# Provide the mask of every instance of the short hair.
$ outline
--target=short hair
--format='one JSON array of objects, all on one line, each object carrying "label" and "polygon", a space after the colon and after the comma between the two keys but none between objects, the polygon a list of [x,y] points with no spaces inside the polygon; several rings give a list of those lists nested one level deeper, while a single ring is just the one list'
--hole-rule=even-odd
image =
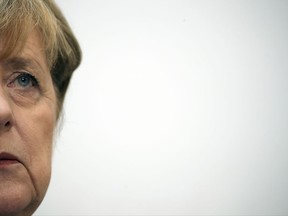
[{"label": "short hair", "polygon": [[59,112],[61,110],[66,92],[73,72],[79,65],[81,61],[81,49],[67,21],[53,0],[0,0],[0,30],[1,50],[0,59],[6,58],[22,49],[29,34],[34,29],[39,30],[46,54],[47,61],[53,82],[57,95]]}]

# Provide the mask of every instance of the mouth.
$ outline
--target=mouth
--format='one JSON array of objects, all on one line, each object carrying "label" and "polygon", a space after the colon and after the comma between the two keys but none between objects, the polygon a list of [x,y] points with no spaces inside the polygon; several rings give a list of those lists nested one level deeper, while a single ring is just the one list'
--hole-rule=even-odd
[{"label": "mouth", "polygon": [[0,154],[0,167],[7,166],[18,163],[20,162],[17,157],[12,154],[4,152],[3,152],[1,153]]}]

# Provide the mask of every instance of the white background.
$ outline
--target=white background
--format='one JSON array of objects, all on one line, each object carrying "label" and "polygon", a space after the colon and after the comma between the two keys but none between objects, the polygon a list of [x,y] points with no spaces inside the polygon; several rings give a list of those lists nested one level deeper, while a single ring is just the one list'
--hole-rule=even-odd
[{"label": "white background", "polygon": [[288,215],[288,11],[288,1],[230,1],[132,0],[84,0],[57,0],[79,40],[83,50],[83,63],[75,73],[66,99],[63,129],[57,139],[53,163],[53,175],[47,196],[35,215],[230,215]]}]

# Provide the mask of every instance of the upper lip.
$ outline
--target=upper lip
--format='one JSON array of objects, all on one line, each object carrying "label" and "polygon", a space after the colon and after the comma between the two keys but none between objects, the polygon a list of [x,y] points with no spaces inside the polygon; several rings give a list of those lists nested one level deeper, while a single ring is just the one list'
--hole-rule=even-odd
[{"label": "upper lip", "polygon": [[15,160],[19,161],[17,157],[12,154],[6,152],[2,152],[1,154],[0,152],[0,160]]}]

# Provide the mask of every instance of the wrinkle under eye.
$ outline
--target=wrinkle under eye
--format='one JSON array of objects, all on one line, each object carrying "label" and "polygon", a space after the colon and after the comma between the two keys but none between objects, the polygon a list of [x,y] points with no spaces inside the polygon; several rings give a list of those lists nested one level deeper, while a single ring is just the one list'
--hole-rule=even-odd
[{"label": "wrinkle under eye", "polygon": [[37,78],[32,74],[28,72],[21,71],[17,72],[17,71],[12,74],[7,82],[7,90],[13,101],[19,105],[23,106],[29,104],[34,104],[39,99],[42,94],[42,89],[41,91],[40,85]]}]

